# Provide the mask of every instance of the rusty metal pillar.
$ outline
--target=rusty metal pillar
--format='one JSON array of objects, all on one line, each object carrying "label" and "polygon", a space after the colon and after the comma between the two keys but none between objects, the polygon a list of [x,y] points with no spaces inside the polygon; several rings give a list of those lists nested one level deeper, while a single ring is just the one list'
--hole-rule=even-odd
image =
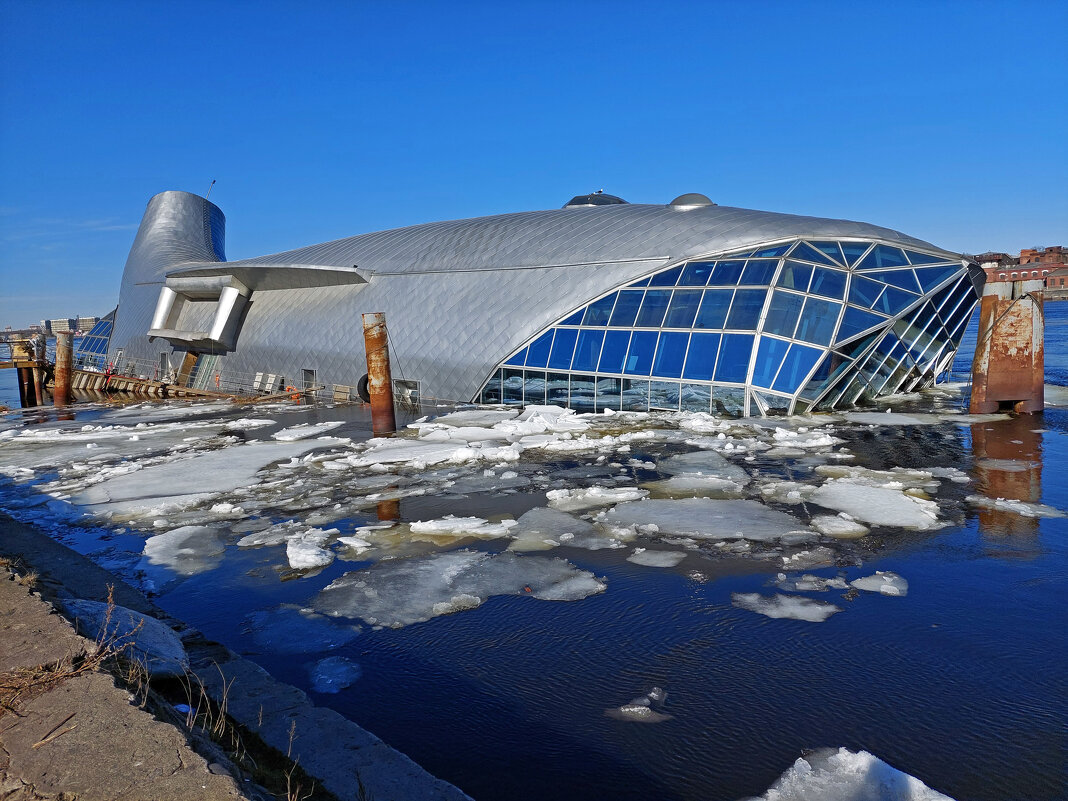
[{"label": "rusty metal pillar", "polygon": [[972,367],[972,391],[970,413],[993,413],[1010,404],[1016,413],[1036,413],[1044,410],[1044,363],[1043,280],[993,281],[986,284],[981,302],[977,345]]},{"label": "rusty metal pillar", "polygon": [[70,397],[71,374],[73,359],[73,332],[58,332],[56,336],[56,357],[53,396],[53,402],[55,406],[65,406],[69,404]]},{"label": "rusty metal pillar", "polygon": [[368,375],[368,390],[372,411],[372,425],[374,437],[395,433],[396,425],[387,331],[384,313],[367,313],[362,315],[363,322]]}]

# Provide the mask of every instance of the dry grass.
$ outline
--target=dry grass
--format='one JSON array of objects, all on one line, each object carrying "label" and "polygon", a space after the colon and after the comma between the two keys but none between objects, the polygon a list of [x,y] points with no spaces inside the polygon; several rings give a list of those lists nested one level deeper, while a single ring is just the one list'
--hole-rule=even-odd
[{"label": "dry grass", "polygon": [[120,636],[111,621],[114,608],[113,589],[110,585],[104,623],[93,646],[83,654],[70,653],[56,663],[17,669],[0,674],[0,711],[19,715],[18,706],[24,702],[45,693],[71,678],[108,667],[114,669],[121,664],[128,664],[135,661],[126,656],[140,629],[140,624],[130,632]]}]

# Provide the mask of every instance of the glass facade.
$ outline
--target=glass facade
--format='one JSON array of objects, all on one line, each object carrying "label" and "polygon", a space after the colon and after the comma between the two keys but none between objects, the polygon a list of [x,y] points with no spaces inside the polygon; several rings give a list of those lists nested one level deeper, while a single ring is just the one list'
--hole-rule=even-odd
[{"label": "glass facade", "polygon": [[75,366],[102,369],[106,361],[106,357],[114,320],[113,314],[112,314],[96,323],[89,333],[82,337],[75,355]]},{"label": "glass facade", "polygon": [[491,375],[476,400],[485,403],[554,403],[585,411],[612,409],[684,409],[726,414],[784,414],[845,405],[927,384],[949,366],[978,297],[965,266],[940,255],[911,251],[886,243],[858,240],[794,241],[677,264],[614,290],[571,312],[506,359]]}]

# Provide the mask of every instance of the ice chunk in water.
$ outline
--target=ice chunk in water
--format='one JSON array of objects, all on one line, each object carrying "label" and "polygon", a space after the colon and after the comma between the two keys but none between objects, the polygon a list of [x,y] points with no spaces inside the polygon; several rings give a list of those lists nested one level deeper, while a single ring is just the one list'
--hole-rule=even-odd
[{"label": "ice chunk in water", "polygon": [[418,534],[441,534],[464,535],[490,539],[505,536],[511,528],[517,525],[517,520],[506,519],[496,523],[491,523],[484,519],[476,517],[459,517],[448,515],[443,518],[434,520],[414,522],[410,524],[411,531]]},{"label": "ice chunk in water", "polygon": [[851,581],[851,585],[858,589],[870,592],[875,592],[891,596],[906,596],[908,591],[908,582],[901,576],[891,571],[877,571],[874,575],[859,578]]},{"label": "ice chunk in water", "polygon": [[1060,518],[1068,516],[1065,512],[1046,505],[1011,499],[998,498],[994,499],[979,495],[967,496],[968,502],[981,508],[1012,512],[1025,517],[1039,518],[1043,517],[1052,518]]},{"label": "ice chunk in water", "polygon": [[644,548],[635,548],[634,552],[627,557],[627,561],[641,565],[653,567],[674,567],[686,558],[685,552],[658,550],[648,550]]},{"label": "ice chunk in water", "polygon": [[327,421],[318,423],[304,423],[285,428],[271,435],[277,441],[297,441],[319,436],[326,432],[337,428],[343,425],[344,421]]},{"label": "ice chunk in water", "polygon": [[954,801],[949,797],[931,789],[918,779],[894,768],[866,751],[854,752],[842,748],[818,750],[798,759],[774,784],[765,794],[751,801]]},{"label": "ice chunk in water", "polygon": [[563,559],[537,556],[519,556],[510,552],[499,554],[461,550],[402,560],[380,562],[365,569],[347,573],[320,592],[314,603],[314,609],[330,615],[360,618],[371,624],[397,628],[453,612],[476,607],[495,594],[529,595],[542,600],[578,600],[603,591],[606,586],[591,573],[579,569]]},{"label": "ice chunk in water", "polygon": [[682,474],[672,476],[666,479],[642,483],[641,487],[655,493],[675,497],[699,497],[732,498],[742,497],[745,493],[744,486],[729,479],[713,476],[708,476],[696,474]]},{"label": "ice chunk in water", "polygon": [[727,458],[712,450],[702,450],[672,456],[660,461],[658,465],[660,471],[668,475],[693,474],[704,476],[712,476],[728,480],[743,487],[749,483],[750,477],[746,470],[730,462]]},{"label": "ice chunk in water", "polygon": [[334,554],[323,547],[328,539],[340,533],[336,528],[326,530],[317,528],[312,528],[291,536],[287,542],[287,556],[290,566],[295,569],[311,569],[326,566],[334,560]]},{"label": "ice chunk in water", "polygon": [[756,541],[771,541],[793,532],[806,531],[806,525],[789,515],[769,508],[757,502],[748,500],[720,500],[695,498],[675,500],[646,500],[620,504],[598,517],[598,522],[611,526],[650,526],[661,535],[684,536],[705,539],[744,539]]},{"label": "ice chunk in water", "polygon": [[[432,418],[431,424],[443,424],[451,426],[492,426],[503,421],[515,418],[520,413],[516,410],[467,409]],[[408,427],[418,427],[417,423]]]},{"label": "ice chunk in water", "polygon": [[268,651],[282,653],[307,653],[329,650],[345,644],[356,638],[362,629],[357,625],[333,620],[310,610],[291,605],[282,605],[274,609],[254,612],[245,618],[245,631],[250,634],[257,645]]},{"label": "ice chunk in water", "polygon": [[792,591],[825,592],[831,589],[847,589],[848,585],[842,577],[825,578],[811,574],[805,574],[797,578],[788,578],[786,574],[780,572],[773,584],[783,590]]},{"label": "ice chunk in water", "polygon": [[870,524],[924,530],[940,528],[944,524],[938,520],[938,507],[936,503],[907,495],[897,490],[852,483],[848,480],[831,479],[811,493],[811,500],[819,505],[845,512],[856,519]]},{"label": "ice chunk in water", "polygon": [[525,513],[519,518],[515,527],[508,532],[514,539],[508,549],[515,551],[545,550],[562,543],[565,537],[572,541],[577,537],[584,538],[594,535],[594,529],[592,525],[565,512],[550,508],[538,507]]},{"label": "ice chunk in water", "polygon": [[644,498],[649,493],[645,490],[631,487],[608,488],[596,486],[584,489],[571,489],[551,490],[546,493],[550,506],[561,511],[577,511]]},{"label": "ice chunk in water", "polygon": [[309,671],[313,689],[317,692],[324,693],[337,693],[350,686],[362,676],[362,670],[358,664],[344,657],[334,656],[325,658],[316,663]]},{"label": "ice chunk in water", "polygon": [[865,536],[869,533],[869,529],[856,521],[843,512],[836,516],[828,515],[814,516],[810,524],[823,535],[837,539],[858,539]]},{"label": "ice chunk in water", "polygon": [[189,525],[177,528],[147,539],[144,548],[144,556],[150,565],[163,565],[183,576],[190,576],[211,570],[217,567],[225,550],[225,541],[221,532],[213,527]]},{"label": "ice chunk in water", "polygon": [[784,618],[812,622],[822,622],[832,615],[843,610],[836,605],[803,597],[778,594],[769,597],[756,593],[732,593],[732,605],[773,618]]},{"label": "ice chunk in water", "polygon": [[632,722],[651,723],[659,723],[670,719],[674,716],[660,712],[668,694],[659,687],[654,686],[647,694],[638,697],[623,705],[605,710],[605,714],[616,719]]}]

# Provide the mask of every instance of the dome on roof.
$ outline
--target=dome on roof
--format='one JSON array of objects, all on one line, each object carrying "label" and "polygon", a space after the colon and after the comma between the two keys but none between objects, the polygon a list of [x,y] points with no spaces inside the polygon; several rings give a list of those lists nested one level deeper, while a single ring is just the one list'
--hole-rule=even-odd
[{"label": "dome on roof", "polygon": [[563,208],[597,206],[623,204],[628,202],[614,195],[606,194],[602,190],[598,190],[597,192],[572,198]]},{"label": "dome on roof", "polygon": [[710,200],[706,195],[699,193],[687,193],[677,197],[668,204],[677,207],[686,207],[713,206],[717,205]]}]

